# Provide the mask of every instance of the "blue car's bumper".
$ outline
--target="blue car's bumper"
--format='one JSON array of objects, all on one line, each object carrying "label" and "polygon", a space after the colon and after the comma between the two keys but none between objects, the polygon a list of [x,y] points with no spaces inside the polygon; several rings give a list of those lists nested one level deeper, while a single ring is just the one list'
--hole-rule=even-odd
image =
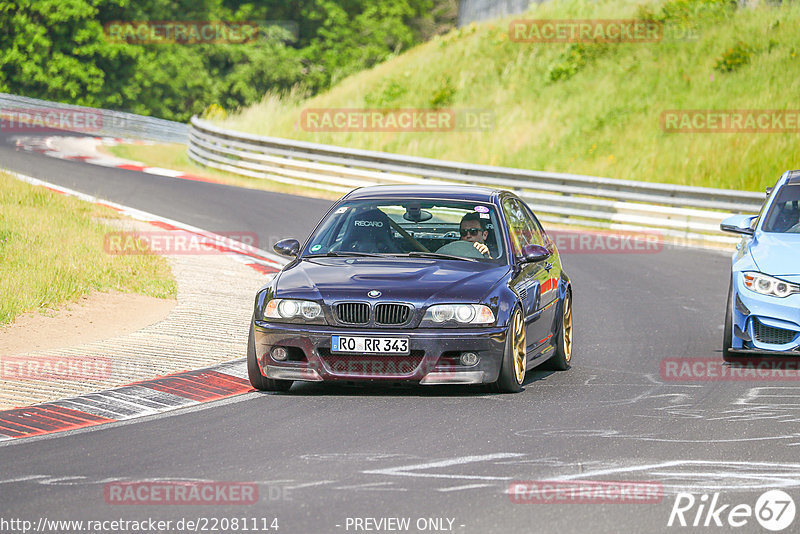
[{"label": "blue car's bumper", "polygon": [[800,294],[795,294],[782,298],[759,294],[745,287],[740,273],[735,273],[732,314],[733,320],[733,331],[732,350],[775,352],[797,351],[797,355],[800,356]]},{"label": "blue car's bumper", "polygon": [[[256,321],[254,327],[256,356],[262,375],[274,379],[312,381],[351,381],[358,382],[381,381],[415,383],[426,385],[443,384],[470,384],[495,382],[499,375],[505,347],[506,329],[501,327],[466,329],[420,329],[398,330],[345,329],[329,326],[279,324]],[[408,337],[410,355],[380,355],[335,353],[330,350],[333,335],[384,337]],[[460,365],[457,360],[461,352],[475,352],[479,358],[478,364],[468,367]],[[281,345],[289,350],[289,360],[277,361],[271,356],[272,348]]]}]

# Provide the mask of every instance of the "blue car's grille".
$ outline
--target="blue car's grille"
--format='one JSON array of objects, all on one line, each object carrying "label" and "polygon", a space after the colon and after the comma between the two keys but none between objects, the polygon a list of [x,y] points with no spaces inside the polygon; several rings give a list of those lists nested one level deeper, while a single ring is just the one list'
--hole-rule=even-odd
[{"label": "blue car's grille", "polygon": [[385,304],[377,304],[375,308],[375,323],[382,325],[401,325],[406,323],[409,319],[411,315],[411,310],[410,306],[403,304],[395,304],[387,303]]},{"label": "blue car's grille", "polygon": [[347,324],[366,324],[369,322],[370,312],[369,304],[365,303],[341,303],[336,305],[336,314],[340,322]]},{"label": "blue car's grille", "polygon": [[780,345],[792,342],[796,334],[795,331],[768,326],[762,323],[756,318],[754,318],[753,327],[755,339],[762,343]]}]

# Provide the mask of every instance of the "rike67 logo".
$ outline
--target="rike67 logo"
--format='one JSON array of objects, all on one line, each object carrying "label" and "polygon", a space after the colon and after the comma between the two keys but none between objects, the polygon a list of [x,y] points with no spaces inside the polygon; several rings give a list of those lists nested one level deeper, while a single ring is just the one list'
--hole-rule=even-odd
[{"label": "rike67 logo", "polygon": [[791,525],[796,514],[795,504],[791,496],[780,490],[769,490],[758,497],[754,506],[747,504],[738,504],[724,503],[720,501],[720,493],[696,495],[682,492],[677,495],[666,526],[695,527],[722,527],[737,528],[747,526],[746,531],[753,532],[757,530],[754,524],[753,519],[762,527],[770,531],[782,531]]}]

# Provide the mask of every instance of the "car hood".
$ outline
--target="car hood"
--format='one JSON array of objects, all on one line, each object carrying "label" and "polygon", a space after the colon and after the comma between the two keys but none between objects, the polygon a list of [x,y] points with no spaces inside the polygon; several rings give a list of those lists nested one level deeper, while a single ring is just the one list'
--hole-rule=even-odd
[{"label": "car hood", "polygon": [[479,302],[503,276],[511,270],[508,266],[476,262],[441,260],[394,258],[316,258],[299,262],[282,271],[275,287],[277,297],[320,298],[329,303],[340,300],[366,300],[368,291],[376,290],[381,292],[380,300],[393,300],[420,304],[436,301],[465,301]]},{"label": "car hood", "polygon": [[800,275],[800,234],[788,233],[761,233],[755,244],[750,247],[750,253],[759,271],[770,275],[782,277]]}]

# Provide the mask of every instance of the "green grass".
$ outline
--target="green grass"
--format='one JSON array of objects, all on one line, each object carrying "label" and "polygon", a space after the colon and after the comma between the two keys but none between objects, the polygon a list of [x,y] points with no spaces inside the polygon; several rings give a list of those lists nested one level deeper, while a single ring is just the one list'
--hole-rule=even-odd
[{"label": "green grass", "polygon": [[109,255],[104,250],[104,235],[115,230],[97,219],[120,218],[116,211],[70,197],[60,195],[41,187],[35,187],[19,181],[4,173],[0,173],[0,294],[4,295],[0,302],[0,324],[7,324],[23,312],[53,308],[91,292],[113,290],[136,293],[161,298],[175,298],[177,289],[165,258],[153,255]]},{"label": "green grass", "polygon": [[[458,161],[648,181],[761,191],[785,170],[800,167],[797,133],[667,133],[660,126],[661,112],[676,109],[799,109],[800,75],[800,5],[789,3],[779,7],[734,8],[733,4],[709,0],[676,0],[646,4],[641,2],[568,0],[534,5],[522,18],[547,19],[627,19],[647,16],[665,20],[670,30],[691,25],[697,40],[666,39],[657,43],[589,44],[521,43],[508,40],[508,19],[466,27],[419,46],[372,69],[347,78],[328,92],[306,101],[294,95],[267,95],[262,102],[217,122],[226,127],[259,134]],[[364,132],[318,133],[303,131],[298,122],[304,108],[428,108],[435,106],[488,109],[495,113],[495,129],[483,132]]]}]

